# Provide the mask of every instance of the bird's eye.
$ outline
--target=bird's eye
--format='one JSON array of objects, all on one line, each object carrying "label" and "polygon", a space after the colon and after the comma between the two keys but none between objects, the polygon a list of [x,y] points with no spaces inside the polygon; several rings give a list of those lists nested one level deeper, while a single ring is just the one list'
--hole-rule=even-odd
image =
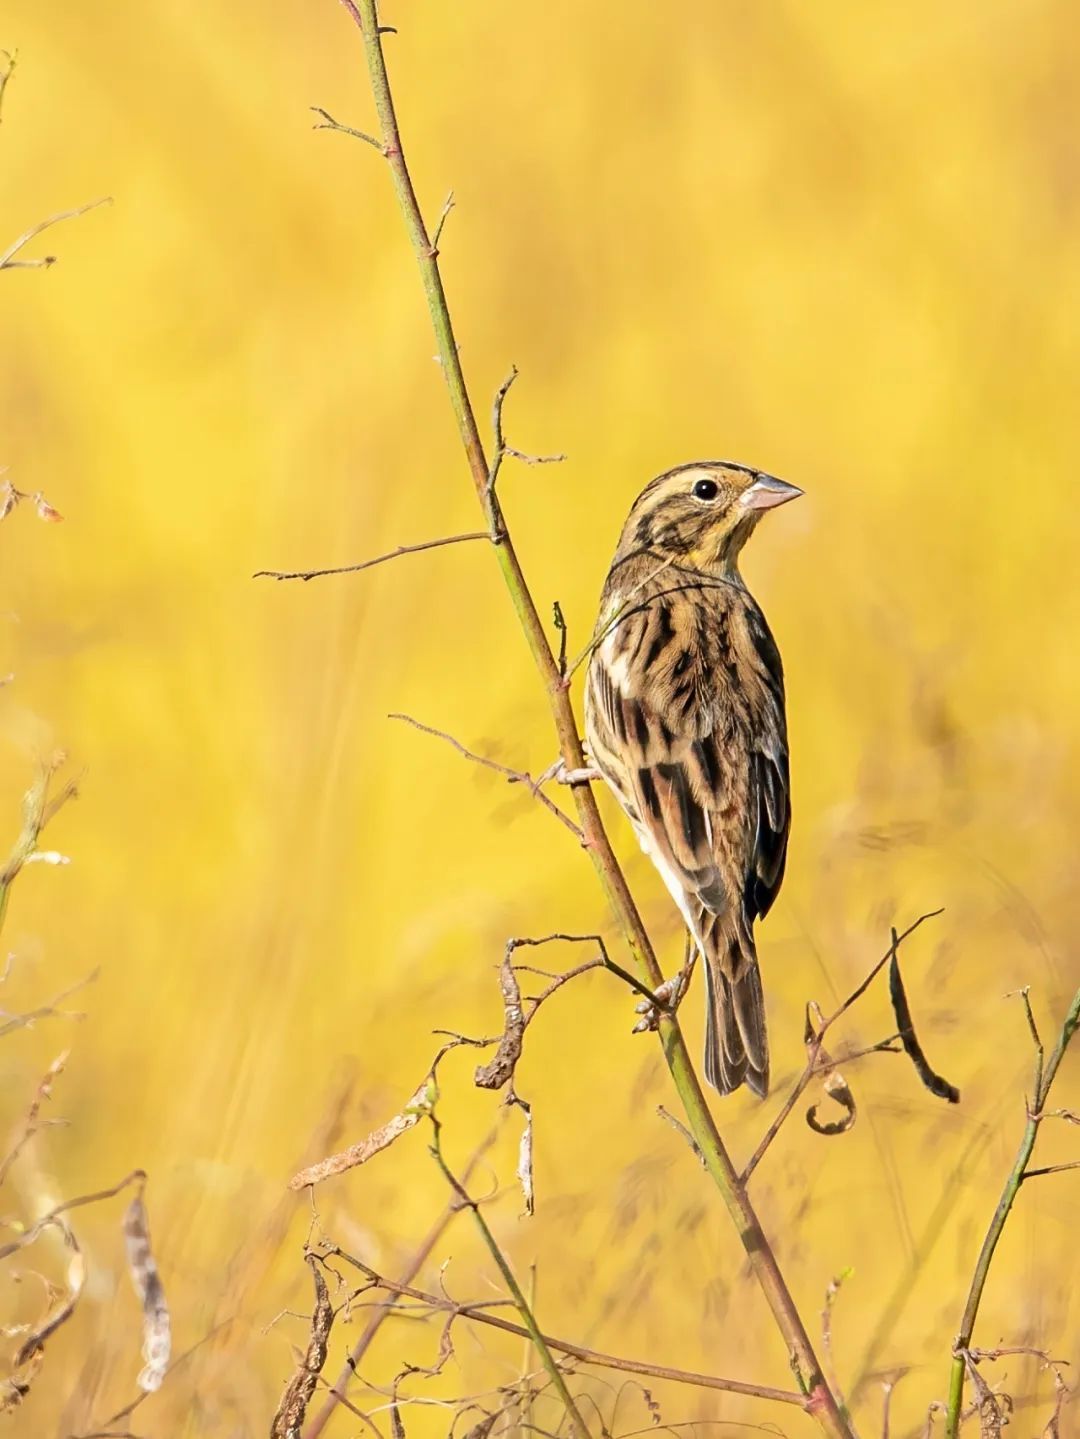
[{"label": "bird's eye", "polygon": [[705,501],[710,501],[716,498],[718,491],[718,484],[712,479],[700,479],[695,484],[692,492],[695,498]]}]

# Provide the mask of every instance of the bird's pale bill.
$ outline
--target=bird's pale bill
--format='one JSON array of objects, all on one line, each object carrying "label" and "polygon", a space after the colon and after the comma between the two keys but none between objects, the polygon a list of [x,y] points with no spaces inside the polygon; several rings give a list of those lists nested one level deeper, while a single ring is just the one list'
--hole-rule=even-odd
[{"label": "bird's pale bill", "polygon": [[798,487],[771,475],[761,474],[743,493],[740,503],[744,509],[762,511],[777,507],[803,495],[803,491]]}]

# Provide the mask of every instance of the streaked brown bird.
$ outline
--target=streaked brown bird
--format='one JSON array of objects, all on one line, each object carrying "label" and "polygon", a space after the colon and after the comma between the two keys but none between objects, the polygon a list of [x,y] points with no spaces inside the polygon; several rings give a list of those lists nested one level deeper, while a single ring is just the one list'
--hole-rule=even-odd
[{"label": "streaked brown bird", "polygon": [[738,555],[764,513],[803,493],[791,484],[738,463],[706,461],[681,466],[657,477],[640,494],[628,516],[606,581],[585,688],[586,739],[593,763],[614,792],[680,910],[707,973],[706,1078],[724,1095],[745,1082],[760,1097],[768,1092],[769,1066],[765,1009],[753,925],[769,911],[783,880],[790,820],[789,763],[781,657],[763,614],[739,575]]}]

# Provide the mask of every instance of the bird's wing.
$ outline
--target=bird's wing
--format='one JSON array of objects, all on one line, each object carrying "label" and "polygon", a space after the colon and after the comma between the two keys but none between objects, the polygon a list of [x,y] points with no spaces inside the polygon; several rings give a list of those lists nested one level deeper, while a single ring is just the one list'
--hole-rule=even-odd
[{"label": "bird's wing", "polygon": [[674,892],[676,883],[691,903],[718,914],[739,897],[748,924],[769,909],[782,880],[789,823],[787,739],[784,721],[782,673],[776,646],[755,604],[741,592],[731,598],[670,577],[608,634],[592,657],[587,695],[589,739],[594,759],[619,795]]}]

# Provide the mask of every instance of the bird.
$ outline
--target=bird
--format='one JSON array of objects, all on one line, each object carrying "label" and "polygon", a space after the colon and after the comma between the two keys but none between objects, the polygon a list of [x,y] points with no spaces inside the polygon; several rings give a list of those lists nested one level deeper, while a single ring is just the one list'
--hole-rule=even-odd
[{"label": "bird", "polygon": [[754,924],[769,912],[783,881],[790,824],[790,774],[783,667],[775,638],[739,571],[740,552],[765,513],[802,495],[800,488],[749,466],[729,461],[697,461],[668,470],[647,484],[629,511],[604,585],[585,682],[585,742],[591,766],[610,787],[683,916],[691,941],[691,959],[682,974],[657,990],[657,1004],[678,1004],[699,955],[706,975],[705,1077],[721,1095],[745,1085],[760,1098],[768,1095],[769,1061],[765,1006],[754,935]]}]

